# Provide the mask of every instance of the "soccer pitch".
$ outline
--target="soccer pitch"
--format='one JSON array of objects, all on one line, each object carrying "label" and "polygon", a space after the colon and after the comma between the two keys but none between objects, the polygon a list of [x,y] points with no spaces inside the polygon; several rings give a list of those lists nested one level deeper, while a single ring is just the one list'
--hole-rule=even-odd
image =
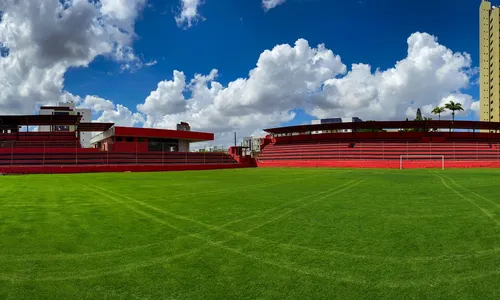
[{"label": "soccer pitch", "polygon": [[437,170],[311,169],[257,169],[244,169],[189,172],[6,176],[0,178],[0,299],[396,299],[499,299],[500,290],[500,171],[491,169]]}]

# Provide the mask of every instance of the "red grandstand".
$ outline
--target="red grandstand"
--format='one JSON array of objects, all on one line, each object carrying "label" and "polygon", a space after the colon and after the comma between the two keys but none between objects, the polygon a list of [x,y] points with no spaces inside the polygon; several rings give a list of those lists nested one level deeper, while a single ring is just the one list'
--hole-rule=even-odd
[{"label": "red grandstand", "polygon": [[[253,166],[255,162],[243,153],[244,147],[230,147],[229,153],[189,152],[189,143],[214,140],[214,134],[190,131],[188,123],[179,124],[182,130],[174,130],[122,127],[109,123],[81,122],[81,115],[27,115],[23,116],[0,116],[0,173],[30,173],[175,170],[228,168]],[[439,167],[444,160],[447,167],[500,167],[500,122],[452,121],[370,121],[362,122],[306,125],[265,129],[270,134],[263,142],[261,152],[257,160],[258,166],[391,167],[429,167]],[[85,132],[99,133],[91,139],[91,148],[83,148],[80,142],[80,135]],[[51,129],[47,131],[29,131],[33,125]]]},{"label": "red grandstand", "polygon": [[[114,123],[81,122],[82,115],[25,115],[21,116],[0,116],[0,173],[37,173],[113,171],[145,171],[168,170],[211,169],[243,167],[249,165],[240,163],[227,153],[195,152],[189,152],[191,142],[212,141],[214,137],[213,133],[193,132],[189,130],[189,124],[183,123],[178,126],[184,130],[170,130],[114,126]],[[100,133],[92,138],[92,148],[83,148],[80,142],[80,135],[85,132]],[[46,132],[29,130],[34,126],[49,128]]]},{"label": "red grandstand", "polygon": [[[361,122],[305,125],[275,128],[264,130],[271,134],[268,138],[268,145],[263,148],[258,158],[258,166],[307,166],[390,167],[441,167],[444,160],[447,167],[500,167],[500,122],[454,121],[378,121]],[[347,130],[351,132],[338,132]]]}]

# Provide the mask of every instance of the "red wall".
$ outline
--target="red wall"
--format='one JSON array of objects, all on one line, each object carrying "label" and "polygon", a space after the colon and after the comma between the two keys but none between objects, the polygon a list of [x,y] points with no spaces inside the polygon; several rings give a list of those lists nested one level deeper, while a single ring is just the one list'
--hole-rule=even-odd
[{"label": "red wall", "polygon": [[274,143],[285,143],[296,142],[313,141],[336,140],[343,141],[364,140],[368,141],[373,140],[385,140],[389,141],[408,140],[425,141],[430,142],[430,139],[435,142],[443,142],[452,139],[455,141],[461,140],[459,139],[479,141],[477,142],[491,140],[500,141],[500,134],[489,133],[457,132],[378,132],[358,132],[354,133],[336,133],[314,134],[305,134],[292,136],[274,137],[273,140]]},{"label": "red wall", "polygon": [[135,142],[137,141],[132,142],[128,142],[124,141],[118,142],[115,141],[112,145],[112,149],[109,151],[118,152],[134,153],[139,152],[148,152],[148,143],[146,142]]},{"label": "red wall", "polygon": [[20,132],[16,133],[0,133],[0,141],[9,141],[13,140],[24,141],[58,141],[62,140],[67,141],[77,140],[76,133],[74,132]]},{"label": "red wall", "polygon": [[203,170],[227,169],[254,167],[250,165],[240,164],[208,164],[206,165],[91,165],[69,166],[0,166],[0,174],[44,174],[67,173],[84,173],[107,172],[146,172],[169,171]]},{"label": "red wall", "polygon": [[243,151],[242,147],[238,147],[231,146],[228,150],[230,156],[239,163],[244,164],[253,165],[251,166],[256,166],[256,159],[252,157],[250,156],[252,155],[242,155],[242,151]]},{"label": "red wall", "polygon": [[[337,161],[333,160],[303,161],[281,160],[279,161],[264,162],[260,161],[257,162],[258,167],[294,167],[299,168],[303,167],[314,168],[393,168],[400,169],[400,160],[390,160],[366,161],[362,160],[348,161]],[[500,161],[445,161],[445,168],[500,168]],[[402,164],[405,169],[416,168],[441,168],[441,161],[434,162],[426,161],[406,161]]]},{"label": "red wall", "polygon": [[176,139],[193,140],[206,141],[210,141],[214,140],[214,134],[212,133],[197,132],[191,131],[182,131],[161,129],[143,128],[128,127],[124,127],[114,126],[114,136],[133,137],[148,137],[155,138]]},{"label": "red wall", "polygon": [[99,150],[94,148],[73,148],[75,149],[67,148],[44,148],[46,149],[40,148],[13,148],[15,149],[9,148],[0,148],[0,153],[12,153],[14,150],[14,154],[29,153],[37,154],[44,153],[75,153],[75,152],[79,154],[82,153],[92,153],[99,152]]}]

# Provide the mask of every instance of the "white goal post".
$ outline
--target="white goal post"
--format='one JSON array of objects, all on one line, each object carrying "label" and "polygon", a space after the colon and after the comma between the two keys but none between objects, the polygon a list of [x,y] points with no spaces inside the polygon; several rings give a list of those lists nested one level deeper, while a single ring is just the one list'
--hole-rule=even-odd
[{"label": "white goal post", "polygon": [[441,160],[441,169],[444,170],[445,166],[445,156],[443,155],[414,155],[409,154],[405,155],[400,155],[400,169],[403,169],[403,158],[409,159],[410,158],[430,158],[428,159],[436,158],[440,158]]}]

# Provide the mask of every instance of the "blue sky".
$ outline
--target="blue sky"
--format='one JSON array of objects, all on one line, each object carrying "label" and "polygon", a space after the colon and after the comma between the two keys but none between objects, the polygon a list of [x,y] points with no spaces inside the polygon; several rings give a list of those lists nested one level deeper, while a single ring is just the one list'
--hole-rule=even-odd
[{"label": "blue sky", "polygon": [[[405,57],[407,49],[406,40],[410,34],[419,31],[435,35],[441,43],[453,50],[471,54],[474,66],[478,60],[478,11],[479,1],[424,1],[414,2],[391,0],[336,1],[326,0],[292,0],[267,12],[263,10],[258,0],[235,1],[231,0],[206,1],[200,8],[200,14],[206,19],[186,30],[177,27],[173,16],[178,6],[178,1],[151,1],[136,25],[136,32],[139,37],[133,45],[135,51],[147,60],[158,60],[157,65],[132,73],[121,73],[118,65],[99,57],[87,68],[72,69],[66,74],[65,88],[78,95],[95,94],[107,99],[112,99],[131,107],[143,101],[161,80],[171,79],[173,69],[182,70],[189,79],[196,73],[209,73],[213,67],[220,71],[219,81],[225,84],[239,77],[245,77],[255,64],[262,51],[284,43],[292,44],[299,38],[306,38],[312,46],[322,43],[342,57],[342,61],[348,66],[352,63],[363,62],[382,69],[393,67],[396,61]],[[285,124],[301,123],[313,118],[300,112],[296,119]],[[472,86],[467,91],[477,100],[477,86]]]},{"label": "blue sky", "polygon": [[[246,135],[268,126],[299,124],[320,117],[341,117],[345,114],[359,114],[364,118],[389,119],[404,118],[416,109],[412,103],[429,107],[437,105],[445,99],[458,99],[470,106],[478,97],[477,75],[470,75],[478,63],[478,17],[480,1],[422,1],[414,2],[390,0],[289,0],[266,11],[260,0],[205,0],[197,7],[198,21],[188,28],[178,25],[175,18],[181,11],[181,0],[130,0],[134,7],[125,7],[121,1],[107,0],[108,7],[85,7],[81,0],[66,0],[73,4],[64,11],[75,13],[91,9],[99,17],[89,21],[83,32],[102,22],[109,35],[102,37],[97,35],[79,39],[69,17],[65,24],[57,21],[57,0],[47,0],[45,4],[55,2],[51,9],[42,10],[28,2],[20,2],[27,8],[14,10],[15,5],[0,4],[5,13],[4,23],[11,22],[11,29],[32,17],[32,24],[48,27],[22,37],[0,26],[0,41],[9,55],[2,60],[24,61],[23,65],[32,66],[29,72],[21,73],[22,68],[11,70],[0,64],[4,74],[15,72],[15,76],[5,75],[4,99],[0,94],[0,111],[16,113],[18,108],[30,109],[29,104],[14,105],[16,101],[30,103],[27,97],[43,104],[56,99],[57,93],[95,108],[94,117],[99,120],[119,122],[126,111],[127,125],[167,127],[180,120],[197,123],[199,119],[208,119],[196,126],[221,133],[242,128]],[[216,79],[209,80],[208,88],[216,81],[227,91],[208,100],[192,99],[189,84],[195,74],[209,75],[212,69],[218,69]],[[319,67],[312,75],[298,72],[311,67],[311,61],[329,54],[315,47],[323,43],[327,50],[340,57],[341,62],[335,63],[330,55],[325,63],[330,78],[345,79],[329,83]],[[30,96],[14,90],[5,93],[12,86],[24,86],[34,79],[29,75],[43,70],[48,74],[36,83],[47,89],[37,95],[35,86]],[[310,60],[286,63],[290,51],[299,51],[295,44],[299,38],[306,39],[312,52]],[[82,55],[77,61],[73,52],[59,54],[48,41],[55,41],[54,34],[60,43],[80,46]],[[313,105],[307,108],[296,100],[314,90],[318,91],[319,99],[308,99]],[[351,64],[368,63],[372,69],[347,76],[345,71],[351,71]],[[174,69],[183,72],[180,81],[184,97],[175,94]],[[439,77],[439,70],[452,65],[460,65],[441,81],[432,85]],[[294,85],[300,85],[302,76],[308,80],[319,75],[313,90],[308,86],[294,89]],[[239,94],[227,86],[239,78],[248,81]],[[129,61],[141,61],[141,67],[134,71],[120,69]],[[387,80],[390,72],[382,73],[404,59],[407,65],[396,67],[397,74]],[[458,55],[455,60],[439,61],[449,49]],[[409,48],[407,40],[413,35],[414,57],[407,60]],[[261,74],[252,79],[248,74],[259,61]],[[120,56],[118,49],[131,51],[134,57],[128,61]],[[198,107],[203,103],[203,109],[179,108],[179,100]],[[459,118],[473,119],[478,117],[471,109]],[[260,60],[259,56],[266,50],[272,50],[271,58]],[[138,111],[137,104],[150,104],[149,111]],[[53,65],[48,66],[43,53],[50,53]],[[121,36],[110,33],[117,26],[121,26]],[[287,49],[272,49],[278,45],[290,45]],[[426,71],[420,68],[427,64],[436,64]],[[392,102],[400,108],[389,111]],[[382,72],[378,78],[374,73],[377,68]],[[37,46],[38,51],[29,48],[30,43]],[[428,93],[420,91],[420,86],[429,89]],[[224,114],[213,113],[225,107]],[[220,119],[224,119],[212,128],[211,124]],[[276,71],[277,76],[262,76]],[[89,95],[99,97],[87,102]],[[286,81],[299,80],[287,86]],[[155,115],[155,108],[164,113]],[[247,113],[245,121],[238,120]],[[432,51],[436,52],[435,56],[427,56]],[[112,45],[111,49],[98,45]],[[405,77],[403,85],[397,82]],[[157,62],[150,67],[147,62]],[[124,107],[121,113],[118,104]]]}]

